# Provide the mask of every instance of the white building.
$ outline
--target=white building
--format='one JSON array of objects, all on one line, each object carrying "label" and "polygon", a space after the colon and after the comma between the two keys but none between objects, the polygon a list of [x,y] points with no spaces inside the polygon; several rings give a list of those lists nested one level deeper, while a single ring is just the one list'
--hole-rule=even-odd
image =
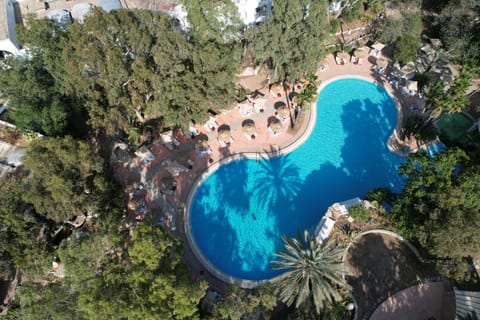
[{"label": "white building", "polygon": [[15,1],[11,0],[0,0],[0,51],[1,51],[15,55],[20,55],[19,47],[16,41],[15,32],[14,28],[16,23],[14,9],[14,5]]}]

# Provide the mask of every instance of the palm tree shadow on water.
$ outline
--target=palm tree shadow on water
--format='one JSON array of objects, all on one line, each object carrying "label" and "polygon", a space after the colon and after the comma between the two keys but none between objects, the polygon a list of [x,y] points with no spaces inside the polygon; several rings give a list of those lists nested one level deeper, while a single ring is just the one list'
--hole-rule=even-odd
[{"label": "palm tree shadow on water", "polygon": [[378,91],[381,95],[381,101],[373,101],[369,98],[353,100],[344,105],[341,119],[344,130],[347,135],[342,150],[343,169],[353,180],[353,184],[345,186],[346,195],[363,197],[371,189],[379,187],[388,187],[397,192],[403,184],[397,172],[399,164],[403,161],[401,157],[391,152],[387,146],[387,142],[395,127],[397,119],[395,105],[384,89],[377,87]]},{"label": "palm tree shadow on water", "polygon": [[367,192],[374,188],[387,186],[396,190],[402,186],[402,182],[397,173],[397,169],[402,159],[388,150],[386,143],[395,126],[395,106],[385,91],[377,87],[381,96],[380,101],[373,101],[369,98],[361,99],[353,99],[342,105],[341,124],[346,135],[341,148],[341,163],[335,164],[326,161],[320,165],[319,169],[311,172],[305,179],[295,201],[295,210],[298,214],[285,224],[281,230],[293,230],[291,225],[306,226],[312,231],[330,205],[336,202],[341,202],[356,197],[364,197]]},{"label": "palm tree shadow on water", "polygon": [[[238,177],[246,177],[248,173],[247,164],[245,161],[234,161],[225,166],[222,166],[197,189],[191,210],[190,216],[192,228],[196,243],[203,253],[212,263],[223,271],[228,273],[243,258],[238,246],[238,231],[234,223],[235,217],[232,217],[232,213],[241,213],[249,211],[248,204],[245,200],[249,196],[247,192],[246,180]],[[235,171],[235,175],[230,174]]]},{"label": "palm tree shadow on water", "polygon": [[280,156],[272,146],[270,150],[264,150],[265,153],[270,153],[270,157],[263,155],[258,163],[259,165],[255,174],[255,180],[252,187],[252,192],[253,202],[261,205],[261,209],[266,210],[280,206],[293,200],[298,193],[301,187],[301,181],[299,173],[299,169],[290,159],[288,155]]}]

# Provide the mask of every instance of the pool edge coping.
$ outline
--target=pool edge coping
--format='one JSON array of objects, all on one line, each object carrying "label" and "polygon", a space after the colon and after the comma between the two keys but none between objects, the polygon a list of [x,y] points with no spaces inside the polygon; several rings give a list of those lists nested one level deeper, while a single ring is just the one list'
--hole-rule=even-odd
[{"label": "pool edge coping", "polygon": [[257,159],[260,157],[278,157],[292,152],[301,146],[310,136],[315,126],[317,118],[316,104],[320,96],[320,92],[329,84],[335,81],[343,79],[356,79],[366,81],[380,87],[385,90],[394,103],[397,111],[396,125],[385,143],[389,151],[399,156],[404,157],[405,155],[396,152],[390,144],[398,140],[397,132],[400,128],[403,120],[403,115],[401,102],[390,89],[378,83],[376,79],[370,75],[344,74],[330,77],[321,81],[317,91],[318,96],[315,102],[310,102],[309,118],[305,128],[298,138],[283,148],[278,146],[278,150],[258,152],[243,152],[227,156],[215,162],[204,170],[195,180],[192,184],[186,200],[185,205],[183,224],[188,245],[191,249],[194,255],[199,261],[209,272],[220,280],[228,284],[235,284],[246,289],[251,289],[266,284],[271,283],[276,277],[263,280],[251,280],[243,279],[231,276],[221,271],[210,262],[199,249],[194,239],[191,228],[190,217],[191,206],[194,197],[200,184],[204,182],[210,175],[222,166],[231,162],[243,159]]}]

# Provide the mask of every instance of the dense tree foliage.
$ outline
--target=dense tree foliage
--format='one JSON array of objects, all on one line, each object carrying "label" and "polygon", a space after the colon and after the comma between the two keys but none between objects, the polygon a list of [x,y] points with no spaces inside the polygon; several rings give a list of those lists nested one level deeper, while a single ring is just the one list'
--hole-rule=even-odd
[{"label": "dense tree foliage", "polygon": [[394,59],[402,63],[406,63],[414,60],[420,48],[420,36],[423,29],[421,13],[407,13],[400,18],[393,18],[385,20],[381,33],[380,39],[386,43],[393,44],[394,48]]},{"label": "dense tree foliage", "polygon": [[105,176],[103,161],[87,143],[75,140],[68,136],[64,138],[50,138],[38,139],[32,142],[23,160],[25,165],[33,173],[24,181],[28,185],[22,197],[26,203],[30,203],[34,206],[37,213],[44,215],[49,219],[59,222],[81,215],[93,215],[99,213],[99,207],[110,202],[108,186]]},{"label": "dense tree foliage", "polygon": [[300,233],[297,238],[288,238],[284,236],[282,238],[285,243],[285,251],[277,253],[278,259],[272,261],[274,269],[287,270],[273,281],[280,291],[280,299],[288,305],[295,303],[295,307],[297,308],[303,305],[309,305],[312,301],[317,314],[327,305],[342,300],[339,288],[350,288],[343,276],[346,271],[341,261],[344,250],[336,246],[333,241],[327,242],[323,245],[310,235],[306,230],[303,237]]},{"label": "dense tree foliage", "polygon": [[[231,36],[236,35],[236,24],[225,25],[225,30],[208,33],[204,27],[194,28],[195,36],[189,37],[167,16],[144,10],[117,10],[107,13],[96,9],[83,24],[72,24],[65,30],[49,20],[28,20],[29,30],[21,29],[19,38],[32,49],[32,58],[24,61],[11,60],[6,72],[0,78],[0,90],[12,99],[15,118],[22,127],[40,128],[46,134],[64,134],[67,123],[73,112],[89,114],[89,124],[95,129],[104,130],[110,135],[127,134],[135,145],[142,142],[141,133],[148,129],[158,130],[163,126],[186,124],[191,120],[203,120],[210,109],[216,110],[228,107],[234,98],[234,76],[237,70],[239,55],[235,43],[223,41],[231,28]],[[205,26],[214,20],[213,11]],[[219,12],[227,14],[229,10],[223,9]],[[212,30],[219,25],[209,25]],[[21,95],[28,87],[27,94]],[[223,21],[217,18],[218,23]]]},{"label": "dense tree foliage", "polygon": [[425,92],[425,98],[429,104],[430,110],[439,115],[442,111],[453,112],[459,112],[465,109],[470,104],[470,100],[467,94],[467,91],[470,86],[470,83],[475,74],[478,70],[478,68],[465,65],[462,68],[459,76],[455,78],[452,84],[445,90],[445,83],[439,80],[426,87]]},{"label": "dense tree foliage", "polygon": [[480,13],[480,7],[476,1],[466,0],[457,1],[450,0],[440,1],[443,5],[439,6],[439,14],[434,17],[432,24],[431,32],[432,36],[440,38],[449,54],[460,64],[467,64],[480,65],[480,21],[478,17]]},{"label": "dense tree foliage", "polygon": [[[166,231],[158,227],[141,225],[134,230],[131,237],[121,230],[113,234],[104,229],[76,231],[68,240],[63,242],[57,253],[65,269],[65,278],[56,282],[37,283],[24,281],[17,294],[20,304],[20,314],[25,319],[189,319],[196,318],[198,314],[198,306],[200,299],[204,296],[207,285],[202,281],[192,282],[189,272],[181,262],[181,244],[169,236]],[[129,242],[127,251],[122,249]]]},{"label": "dense tree foliage", "polygon": [[237,8],[232,0],[214,1],[189,1],[187,0],[182,2],[186,9],[189,26],[189,36],[193,38],[195,42],[212,41],[219,43],[230,43],[239,39],[239,33],[242,27],[242,23],[239,18]]},{"label": "dense tree foliage", "polygon": [[277,305],[276,290],[273,286],[266,285],[256,289],[248,290],[242,289],[237,286],[232,286],[227,293],[220,299],[215,302],[211,311],[210,314],[214,319],[240,319],[244,316],[247,317],[254,314],[268,317],[269,312]]},{"label": "dense tree foliage", "polygon": [[31,282],[27,282],[20,287],[17,291],[17,296],[20,297],[20,312],[19,319],[31,320],[42,319],[60,320],[67,319],[73,319],[71,320],[81,319],[77,310],[76,311],[75,294],[70,293],[70,288],[61,283],[52,283],[44,284]]},{"label": "dense tree foliage", "polygon": [[398,197],[396,205],[392,209],[391,216],[397,227],[408,237],[417,241],[433,256],[458,258],[463,256],[466,252],[477,252],[480,248],[480,242],[478,238],[478,230],[480,226],[480,171],[478,167],[472,167],[467,156],[462,150],[452,149],[438,154],[432,159],[424,153],[410,155],[407,163],[401,165],[399,172],[402,176],[407,177],[404,189]]},{"label": "dense tree foliage", "polygon": [[133,244],[128,248],[128,263],[117,262],[111,261],[102,272],[102,277],[97,277],[90,288],[79,293],[79,308],[85,315],[87,319],[125,318],[140,319],[189,319],[196,316],[198,309],[198,303],[205,293],[207,285],[203,282],[192,282],[188,270],[180,261],[181,245],[178,241],[173,239],[161,228],[152,226],[140,225],[134,231],[132,237]]},{"label": "dense tree foliage", "polygon": [[21,267],[27,275],[32,276],[39,274],[45,275],[47,272],[53,257],[51,245],[47,241],[47,236],[52,229],[49,221],[36,214],[33,206],[23,201],[22,196],[24,189],[21,179],[13,177],[3,178],[0,190],[0,256],[2,256],[4,261],[11,261],[15,267]]},{"label": "dense tree foliage", "polygon": [[246,35],[250,47],[256,58],[258,63],[266,62],[272,67],[270,78],[272,82],[283,80],[293,81],[302,78],[306,73],[315,71],[318,64],[324,55],[324,40],[328,31],[328,23],[325,15],[328,3],[323,0],[319,1],[305,0],[297,1],[277,0],[274,9],[266,22],[247,30]]}]

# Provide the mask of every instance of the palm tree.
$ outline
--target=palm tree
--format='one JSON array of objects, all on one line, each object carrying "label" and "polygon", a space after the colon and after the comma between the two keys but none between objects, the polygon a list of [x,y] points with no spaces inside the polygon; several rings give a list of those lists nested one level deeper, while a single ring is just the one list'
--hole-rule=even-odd
[{"label": "palm tree", "polygon": [[343,276],[346,272],[341,260],[343,250],[335,246],[332,241],[329,241],[323,246],[306,230],[303,237],[299,232],[297,238],[290,238],[282,236],[285,246],[286,251],[277,253],[277,259],[272,261],[273,269],[280,270],[288,270],[273,281],[280,290],[280,299],[290,306],[295,302],[296,308],[313,298],[313,302],[317,313],[328,303],[343,300],[338,290],[342,287],[349,290],[350,286],[346,282]]}]

